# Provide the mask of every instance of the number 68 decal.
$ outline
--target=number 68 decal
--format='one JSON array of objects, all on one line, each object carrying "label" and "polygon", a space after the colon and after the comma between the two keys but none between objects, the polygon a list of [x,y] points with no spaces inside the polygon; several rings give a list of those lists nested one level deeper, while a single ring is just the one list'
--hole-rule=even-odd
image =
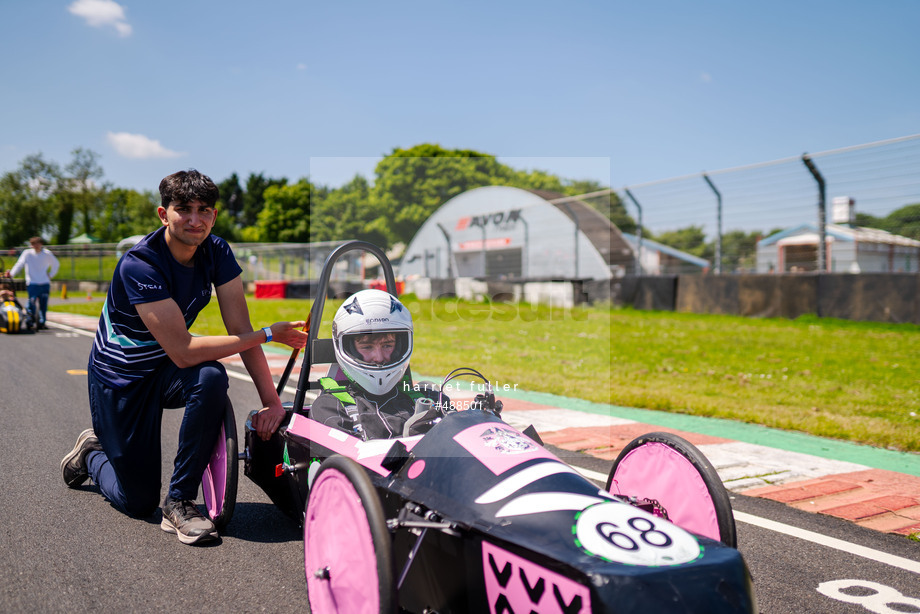
[{"label": "number 68 decal", "polygon": [[[920,599],[906,596],[895,589],[875,582],[850,579],[824,582],[820,584],[817,589],[822,595],[847,603],[859,604],[867,610],[876,614],[901,614],[905,612],[920,610]],[[891,605],[903,605],[912,609],[891,608]],[[865,591],[871,591],[867,595]]]},{"label": "number 68 decal", "polygon": [[666,566],[682,564],[700,558],[702,549],[694,536],[669,522],[626,504],[618,502],[604,502],[590,506],[576,515],[576,523],[573,530],[577,544],[589,554],[613,562],[643,566]]}]

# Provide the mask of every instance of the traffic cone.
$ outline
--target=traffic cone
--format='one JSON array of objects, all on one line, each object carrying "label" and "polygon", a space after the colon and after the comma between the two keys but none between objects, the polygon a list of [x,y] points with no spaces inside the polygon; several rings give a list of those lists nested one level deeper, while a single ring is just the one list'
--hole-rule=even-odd
[{"label": "traffic cone", "polygon": [[87,291],[86,300],[92,300],[92,295],[91,291]]}]

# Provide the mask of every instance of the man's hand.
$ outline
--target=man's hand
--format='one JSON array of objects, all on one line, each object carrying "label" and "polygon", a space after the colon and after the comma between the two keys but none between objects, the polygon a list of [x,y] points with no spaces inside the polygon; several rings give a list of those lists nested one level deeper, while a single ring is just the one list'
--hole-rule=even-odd
[{"label": "man's hand", "polygon": [[294,322],[277,322],[271,325],[273,341],[287,345],[292,348],[301,349],[305,346],[309,335],[303,330],[306,326],[306,321],[296,321]]},{"label": "man's hand", "polygon": [[279,405],[272,407],[266,407],[262,409],[251,418],[252,425],[261,439],[265,441],[269,440],[272,435],[279,427],[285,415],[283,408]]}]

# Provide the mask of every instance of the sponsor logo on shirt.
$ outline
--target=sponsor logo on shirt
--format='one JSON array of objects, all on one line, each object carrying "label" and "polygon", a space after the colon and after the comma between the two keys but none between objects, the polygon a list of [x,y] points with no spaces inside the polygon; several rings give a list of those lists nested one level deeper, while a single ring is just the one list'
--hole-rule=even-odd
[{"label": "sponsor logo on shirt", "polygon": [[141,291],[156,290],[162,290],[162,286],[157,284],[146,284],[139,282],[137,282],[138,289]]}]

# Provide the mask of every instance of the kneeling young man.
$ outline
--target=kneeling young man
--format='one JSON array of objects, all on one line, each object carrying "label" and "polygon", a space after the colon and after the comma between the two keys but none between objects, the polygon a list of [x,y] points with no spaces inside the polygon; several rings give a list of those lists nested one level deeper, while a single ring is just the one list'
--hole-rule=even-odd
[{"label": "kneeling young man", "polygon": [[[164,408],[185,408],[171,480],[162,507],[161,529],[176,534],[182,543],[195,544],[219,539],[213,523],[199,511],[195,504],[203,473],[220,432],[227,401],[228,375],[219,360],[239,353],[265,407],[252,419],[259,436],[267,440],[280,424],[285,415],[260,344],[273,340],[297,349],[305,346],[304,322],[278,322],[253,332],[239,266],[227,242],[210,234],[217,215],[218,188],[211,179],[195,170],[175,172],[160,182],[161,205],[157,210],[162,225],[127,252],[117,264],[101,316],[88,364],[89,401],[93,428],[81,432],[74,449],[60,462],[65,483],[74,488],[91,477],[105,497],[120,511],[136,517],[150,516],[158,507],[161,488],[161,421]],[[227,336],[192,336],[188,330],[210,299],[214,287]]]}]

